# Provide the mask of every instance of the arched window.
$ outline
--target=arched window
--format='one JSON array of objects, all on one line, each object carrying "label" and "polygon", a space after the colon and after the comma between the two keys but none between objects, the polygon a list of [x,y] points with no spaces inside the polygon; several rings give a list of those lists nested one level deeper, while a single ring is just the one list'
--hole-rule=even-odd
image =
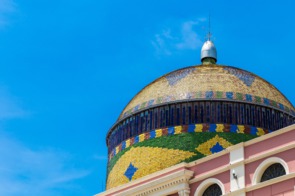
[{"label": "arched window", "polygon": [[254,185],[280,176],[284,175],[289,174],[289,169],[287,164],[283,159],[276,157],[272,157],[263,161],[257,168],[254,173],[252,183]]},{"label": "arched window", "polygon": [[202,195],[203,196],[218,196],[222,195],[222,192],[220,187],[216,184],[213,184],[211,185],[206,189]]},{"label": "arched window", "polygon": [[220,180],[213,178],[209,178],[204,181],[199,185],[194,194],[194,196],[219,196],[225,194],[225,191],[224,186]]},{"label": "arched window", "polygon": [[286,174],[286,172],[283,166],[279,163],[275,163],[275,164],[270,165],[264,172],[262,175],[260,182],[263,182],[277,177],[282,176]]}]

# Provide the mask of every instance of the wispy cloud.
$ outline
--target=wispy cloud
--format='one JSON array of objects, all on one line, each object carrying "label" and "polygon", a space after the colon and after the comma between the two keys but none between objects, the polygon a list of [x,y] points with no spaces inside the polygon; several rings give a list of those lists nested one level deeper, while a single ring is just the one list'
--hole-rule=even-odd
[{"label": "wispy cloud", "polygon": [[180,24],[175,27],[162,30],[162,32],[155,35],[154,39],[151,42],[156,51],[157,55],[170,55],[174,52],[178,50],[194,50],[200,47],[201,47],[203,41],[199,34],[196,31],[196,27],[201,27],[201,23],[203,23],[207,20],[205,18],[201,18],[194,21],[186,21],[181,24]]},{"label": "wispy cloud", "polygon": [[57,150],[48,149],[42,150],[34,150],[27,147],[21,143],[6,136],[0,131],[0,155],[1,159],[0,164],[0,195],[10,196],[19,195],[60,195],[62,189],[77,189],[77,184],[75,184],[75,180],[82,178],[88,175],[90,172],[73,166],[72,162],[72,158],[69,154],[61,152]]},{"label": "wispy cloud", "polygon": [[12,0],[0,0],[0,27],[3,27],[7,25],[8,23],[8,18],[10,14],[16,11],[16,3]]}]

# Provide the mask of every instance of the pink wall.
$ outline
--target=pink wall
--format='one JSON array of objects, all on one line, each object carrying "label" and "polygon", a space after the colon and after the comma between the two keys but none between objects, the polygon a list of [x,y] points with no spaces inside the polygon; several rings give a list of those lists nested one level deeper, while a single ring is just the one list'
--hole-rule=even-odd
[{"label": "pink wall", "polygon": [[246,186],[248,186],[252,185],[252,181],[254,173],[256,169],[261,163],[262,162],[266,159],[272,157],[277,157],[282,159],[287,163],[289,170],[289,172],[295,172],[295,163],[294,156],[289,156],[291,155],[295,155],[295,149],[291,149],[274,155],[272,155],[263,159],[250,163],[245,166],[245,178]]},{"label": "pink wall", "polygon": [[[230,192],[230,175],[229,171],[227,171],[210,177],[211,178],[215,178],[221,181],[224,186],[225,190],[226,193]],[[194,196],[195,192],[198,187],[204,180],[202,180],[202,181],[191,184],[190,185],[191,193],[190,191],[190,196]]]},{"label": "pink wall", "polygon": [[294,143],[295,135],[295,131],[290,131],[285,133],[262,141],[245,147],[245,159],[246,159],[257,156],[257,155],[262,154],[269,151],[272,151],[273,149],[280,148],[280,147],[290,145],[290,143]]},{"label": "pink wall", "polygon": [[292,179],[285,181],[269,186],[259,189],[252,191],[247,193],[247,196],[294,196],[294,193],[295,179]]},{"label": "pink wall", "polygon": [[229,158],[229,154],[225,154],[225,155],[207,161],[194,166],[190,168],[188,168],[192,171],[194,171],[195,177],[199,177],[208,172],[210,172],[215,169],[224,167],[228,165],[230,161]]}]

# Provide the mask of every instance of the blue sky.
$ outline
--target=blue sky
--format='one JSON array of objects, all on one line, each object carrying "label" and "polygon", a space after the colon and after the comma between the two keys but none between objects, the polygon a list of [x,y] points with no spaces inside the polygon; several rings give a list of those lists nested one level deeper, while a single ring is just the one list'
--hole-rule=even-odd
[{"label": "blue sky", "polygon": [[213,40],[218,50],[218,63],[239,67],[255,73],[272,83],[295,104],[294,78],[294,50],[295,36],[293,1],[236,1],[232,0],[224,1],[217,0],[205,1],[188,0],[184,1],[167,0],[157,1],[126,1],[86,0],[82,1],[68,0],[0,0],[0,195],[10,196],[21,195],[65,196],[70,195],[92,195],[102,191],[105,184],[107,153],[105,142],[105,135],[124,107],[137,92],[151,81],[172,70],[200,63],[200,50],[208,29],[208,16],[211,11]]}]

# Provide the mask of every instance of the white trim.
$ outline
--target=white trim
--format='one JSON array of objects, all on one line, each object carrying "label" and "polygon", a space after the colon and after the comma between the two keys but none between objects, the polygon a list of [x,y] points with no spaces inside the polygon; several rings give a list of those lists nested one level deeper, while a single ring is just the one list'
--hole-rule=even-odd
[{"label": "white trim", "polygon": [[175,193],[181,190],[189,190],[189,186],[188,182],[191,177],[193,176],[194,172],[189,170],[184,169],[179,171],[178,171],[162,177],[153,180],[136,186],[125,190],[121,190],[117,192],[114,192],[108,195],[124,196],[128,195],[137,196],[148,195],[152,196],[167,195]]},{"label": "white trim", "polygon": [[266,181],[259,183],[255,185],[251,185],[251,186],[245,188],[246,192],[249,192],[255,190],[260,189],[264,187],[279,183],[287,180],[295,178],[295,173],[289,173],[289,174],[282,176]]},{"label": "white trim", "polygon": [[287,163],[282,159],[277,157],[271,157],[265,160],[261,163],[260,164],[256,169],[253,176],[252,181],[252,185],[256,185],[256,184],[260,183],[260,180],[265,170],[271,165],[275,163],[280,163],[284,168],[286,172],[286,174],[289,174],[289,171]]},{"label": "white trim", "polygon": [[[289,173],[289,174],[272,179],[255,185],[252,185],[248,187],[231,192],[224,195],[225,196],[233,196],[242,195],[240,194],[245,193],[253,191],[259,189],[275,184],[291,179],[295,178],[295,173]],[[295,190],[295,185],[294,187],[294,192]]]},{"label": "white trim", "polygon": [[219,180],[215,178],[210,178],[208,179],[207,179],[200,184],[196,190],[194,196],[199,196],[203,194],[203,193],[210,185],[215,184],[216,184],[221,188],[222,194],[223,196],[225,193],[225,189],[223,183]]},{"label": "white trim", "polygon": [[259,142],[264,141],[271,138],[276,136],[279,135],[280,135],[287,132],[292,131],[295,129],[295,124],[288,126],[283,128],[270,133],[268,133],[264,135],[260,136],[257,138],[250,140],[246,142],[245,142],[244,146],[248,146]]},{"label": "white trim", "polygon": [[288,150],[294,149],[295,147],[295,141],[294,141],[291,143],[286,144],[283,146],[275,146],[275,149],[272,149],[268,151],[264,151],[263,153],[258,154],[254,156],[252,156],[247,159],[245,159],[245,164],[246,164],[262,159],[270,156],[276,154],[287,151]]}]

